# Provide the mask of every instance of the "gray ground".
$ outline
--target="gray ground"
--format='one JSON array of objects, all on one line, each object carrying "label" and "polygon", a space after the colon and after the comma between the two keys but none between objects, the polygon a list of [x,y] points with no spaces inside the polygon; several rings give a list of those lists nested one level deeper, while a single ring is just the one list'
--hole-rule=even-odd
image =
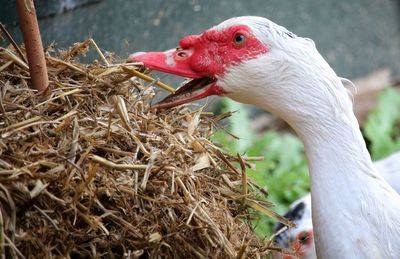
[{"label": "gray ground", "polygon": [[[320,50],[339,75],[351,78],[362,76],[382,67],[390,67],[394,74],[400,74],[400,0],[342,0],[318,1],[314,0],[292,1],[270,0],[240,1],[222,0],[218,1],[208,0],[165,1],[161,0],[104,0],[81,8],[39,20],[45,46],[54,40],[62,48],[83,39],[90,34],[102,48],[115,52],[123,58],[136,51],[161,50],[175,47],[179,39],[188,34],[198,33],[211,26],[233,16],[248,15],[264,16],[286,27],[298,35],[314,39]],[[15,25],[13,1],[0,0],[3,7],[0,11],[0,20],[10,25],[11,31],[20,41],[19,33]],[[39,12],[43,15],[49,7],[42,3]],[[41,0],[45,2],[58,2],[54,0]],[[82,3],[87,0],[74,0]]]}]

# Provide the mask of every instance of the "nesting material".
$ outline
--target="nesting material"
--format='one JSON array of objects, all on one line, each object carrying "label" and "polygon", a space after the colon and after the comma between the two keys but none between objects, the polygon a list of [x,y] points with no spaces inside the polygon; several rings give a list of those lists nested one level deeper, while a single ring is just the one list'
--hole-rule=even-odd
[{"label": "nesting material", "polygon": [[[0,227],[0,258],[46,258],[63,257],[72,258],[91,257],[118,258],[123,257],[140,258],[260,258],[270,252],[269,240],[260,241],[251,229],[249,221],[256,210],[285,221],[266,208],[271,204],[257,200],[256,194],[263,195],[245,176],[249,161],[241,157],[232,157],[224,153],[209,140],[214,127],[223,116],[215,116],[202,110],[192,111],[185,107],[156,112],[149,109],[158,82],[145,83],[137,77],[145,70],[139,64],[109,65],[115,62],[110,54],[104,56],[91,38],[64,51],[47,50],[46,55],[50,83],[50,87],[42,97],[30,88],[29,70],[23,58],[11,47],[0,51]],[[100,62],[81,64],[76,57],[85,53],[89,47],[100,54]]]}]

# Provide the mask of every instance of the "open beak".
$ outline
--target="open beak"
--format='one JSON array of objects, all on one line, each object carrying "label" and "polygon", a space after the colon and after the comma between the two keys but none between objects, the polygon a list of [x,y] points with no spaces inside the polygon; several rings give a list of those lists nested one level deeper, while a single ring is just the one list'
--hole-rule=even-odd
[{"label": "open beak", "polygon": [[193,70],[190,65],[191,57],[193,53],[193,49],[178,49],[169,50],[164,52],[133,53],[129,58],[129,61],[139,62],[143,62],[145,66],[151,69],[163,72],[193,79],[187,82],[183,85],[173,94],[169,95],[159,102],[153,105],[152,108],[159,109],[164,109],[174,107],[186,103],[201,99],[211,95],[220,95],[224,93],[223,89],[216,85],[216,78],[206,75],[201,72]]}]

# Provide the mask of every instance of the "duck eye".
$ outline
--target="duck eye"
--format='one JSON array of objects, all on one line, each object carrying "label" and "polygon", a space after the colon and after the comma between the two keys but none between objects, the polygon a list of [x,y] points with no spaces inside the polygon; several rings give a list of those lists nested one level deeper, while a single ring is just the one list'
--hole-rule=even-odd
[{"label": "duck eye", "polygon": [[233,40],[235,44],[239,45],[243,44],[246,40],[246,38],[243,34],[239,34],[239,33],[235,35]]},{"label": "duck eye", "polygon": [[310,238],[308,233],[305,231],[303,232],[298,235],[298,239],[301,244],[306,244],[308,242],[309,238]]}]

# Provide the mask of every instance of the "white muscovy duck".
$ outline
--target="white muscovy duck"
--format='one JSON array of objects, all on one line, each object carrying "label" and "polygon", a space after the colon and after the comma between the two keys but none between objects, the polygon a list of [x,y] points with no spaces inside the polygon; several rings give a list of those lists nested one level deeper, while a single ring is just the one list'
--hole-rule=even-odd
[{"label": "white muscovy duck", "polygon": [[248,16],[229,19],[201,34],[184,37],[179,43],[179,47],[165,52],[136,53],[131,56],[129,60],[142,62],[149,68],[194,79],[153,107],[159,109],[172,107],[212,95],[224,95],[241,102],[255,105],[280,117],[289,123],[304,143],[307,157],[309,163],[312,199],[312,214],[316,251],[319,258],[400,258],[400,195],[376,172],[352,109],[352,101],[340,79],[320,54],[311,40],[299,37],[265,18]]},{"label": "white muscovy duck", "polygon": [[[274,239],[276,245],[281,247],[288,248],[288,250],[295,253],[296,257],[275,253],[273,258],[294,259],[294,258],[305,259],[317,259],[314,242],[311,209],[311,197],[309,193],[292,203],[288,210],[284,215],[284,217],[292,220],[296,225],[295,227],[282,232],[279,231],[285,226],[281,223],[276,224],[274,232],[276,233],[281,232]],[[385,180],[394,188],[396,192],[400,193],[400,152],[397,152],[384,159],[374,162],[374,165],[376,169]]]}]

